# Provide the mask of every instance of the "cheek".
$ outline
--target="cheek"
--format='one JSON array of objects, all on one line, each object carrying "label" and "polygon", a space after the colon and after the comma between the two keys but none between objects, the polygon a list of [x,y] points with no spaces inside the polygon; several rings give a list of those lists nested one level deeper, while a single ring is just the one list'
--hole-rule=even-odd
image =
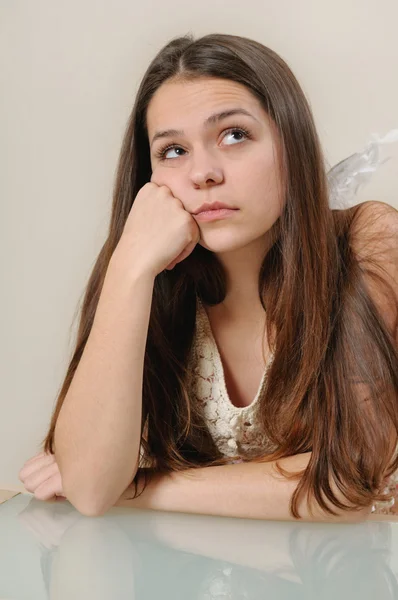
[{"label": "cheek", "polygon": [[155,167],[153,171],[151,176],[150,181],[160,186],[164,185],[168,187],[172,190],[177,180],[178,179],[174,170],[172,169],[164,169]]},{"label": "cheek", "polygon": [[150,180],[150,182],[157,184],[159,186],[164,185],[168,185],[166,182],[167,178],[167,174],[162,173],[155,168],[155,169],[152,173]]},{"label": "cheek", "polygon": [[171,170],[162,172],[155,169],[149,181],[159,186],[164,186],[168,187],[174,197],[178,198],[182,201],[181,194],[182,196],[181,178],[178,178],[177,174]]},{"label": "cheek", "polygon": [[[243,201],[242,205],[250,208],[251,212],[257,214],[273,211],[272,207],[276,207],[280,205],[280,195],[278,176],[277,172],[273,163],[267,165],[263,162],[253,166],[240,175],[241,181],[239,194]],[[245,183],[242,188],[242,181]]]},{"label": "cheek", "polygon": [[277,169],[277,165],[273,156],[271,152],[264,158],[259,159],[253,163],[253,171],[255,174],[257,182],[269,188],[270,188],[275,186],[276,178],[278,173]]},{"label": "cheek", "polygon": [[257,150],[247,155],[245,160],[234,165],[233,176],[235,183],[241,189],[243,184],[245,189],[256,190],[258,192],[262,189],[270,189],[275,187],[277,172],[277,165],[273,154],[272,147],[261,150],[261,152]]}]

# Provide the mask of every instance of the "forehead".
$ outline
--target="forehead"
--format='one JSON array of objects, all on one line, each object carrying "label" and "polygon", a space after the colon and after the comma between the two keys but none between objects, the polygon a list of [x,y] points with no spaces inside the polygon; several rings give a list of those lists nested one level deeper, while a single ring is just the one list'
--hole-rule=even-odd
[{"label": "forehead", "polygon": [[237,108],[244,108],[259,120],[264,120],[267,116],[259,100],[243,85],[230,80],[214,78],[202,78],[192,81],[168,81],[161,85],[152,98],[148,106],[147,115],[147,127],[150,140],[157,129],[174,128],[187,130],[192,125],[202,126],[207,117],[214,112]]}]

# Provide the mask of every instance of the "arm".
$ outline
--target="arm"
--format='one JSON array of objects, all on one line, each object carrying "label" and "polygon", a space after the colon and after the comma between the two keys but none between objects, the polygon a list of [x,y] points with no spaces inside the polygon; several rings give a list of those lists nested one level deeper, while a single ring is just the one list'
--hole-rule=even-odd
[{"label": "arm", "polygon": [[106,275],[91,331],[79,364],[63,404],[56,424],[54,442],[56,459],[62,478],[63,488],[68,499],[82,514],[93,515],[104,506],[111,506],[135,476],[138,466],[142,413],[143,367],[154,281],[153,276],[131,267],[132,257],[118,247],[112,257]]},{"label": "arm", "polygon": [[[127,499],[134,494],[134,486],[129,486],[116,503],[117,506],[190,513],[241,518],[290,521],[295,519],[290,515],[289,506],[291,497],[299,480],[288,480],[280,476],[275,469],[275,462],[263,463],[248,462],[229,465],[191,469],[166,475],[155,474],[153,479],[141,495],[133,500]],[[299,504],[299,511],[303,521],[352,522],[365,521],[371,512],[371,507],[355,512],[341,511],[333,507],[338,516],[327,514],[312,500],[313,516],[309,511],[305,497]],[[298,471],[306,468],[311,456],[311,452],[283,458],[279,462],[282,467],[291,471]],[[332,488],[339,499],[345,500],[331,483]],[[139,483],[138,494],[141,489]]]}]

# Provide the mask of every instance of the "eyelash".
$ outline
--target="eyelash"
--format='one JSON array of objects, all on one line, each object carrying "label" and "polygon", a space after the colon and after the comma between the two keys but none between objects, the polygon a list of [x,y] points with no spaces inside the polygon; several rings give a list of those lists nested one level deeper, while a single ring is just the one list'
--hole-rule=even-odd
[{"label": "eyelash", "polygon": [[[169,159],[164,157],[164,156],[168,150],[176,148],[182,148],[176,144],[167,144],[159,149],[155,154],[156,158],[163,160],[175,160],[173,159]],[[252,139],[251,133],[247,129],[240,127],[232,127],[225,131],[225,136],[229,133],[237,132],[241,133],[245,135],[247,139]]]}]

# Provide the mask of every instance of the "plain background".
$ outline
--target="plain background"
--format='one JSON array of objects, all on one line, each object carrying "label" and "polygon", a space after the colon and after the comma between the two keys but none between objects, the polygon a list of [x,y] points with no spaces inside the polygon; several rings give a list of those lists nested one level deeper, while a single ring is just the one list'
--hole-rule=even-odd
[{"label": "plain background", "polygon": [[[137,2],[124,0],[72,0],[61,2],[50,0],[0,0],[0,172],[1,313],[0,488],[24,490],[17,473],[27,459],[37,454],[69,362],[75,339],[77,314],[88,277],[106,235],[110,213],[112,188],[122,138],[140,80],[153,57],[170,38],[192,32],[195,37],[216,32],[250,37],[277,51],[292,69],[309,99],[328,164],[332,165],[365,147],[372,133],[383,135],[398,126],[398,44],[397,40],[398,4],[396,0],[333,0],[276,0],[233,3],[229,0],[203,0],[197,4],[179,0]],[[398,143],[384,146],[382,156],[393,157],[374,174],[371,182],[358,193],[357,201],[380,200],[398,207],[397,180]]]}]

